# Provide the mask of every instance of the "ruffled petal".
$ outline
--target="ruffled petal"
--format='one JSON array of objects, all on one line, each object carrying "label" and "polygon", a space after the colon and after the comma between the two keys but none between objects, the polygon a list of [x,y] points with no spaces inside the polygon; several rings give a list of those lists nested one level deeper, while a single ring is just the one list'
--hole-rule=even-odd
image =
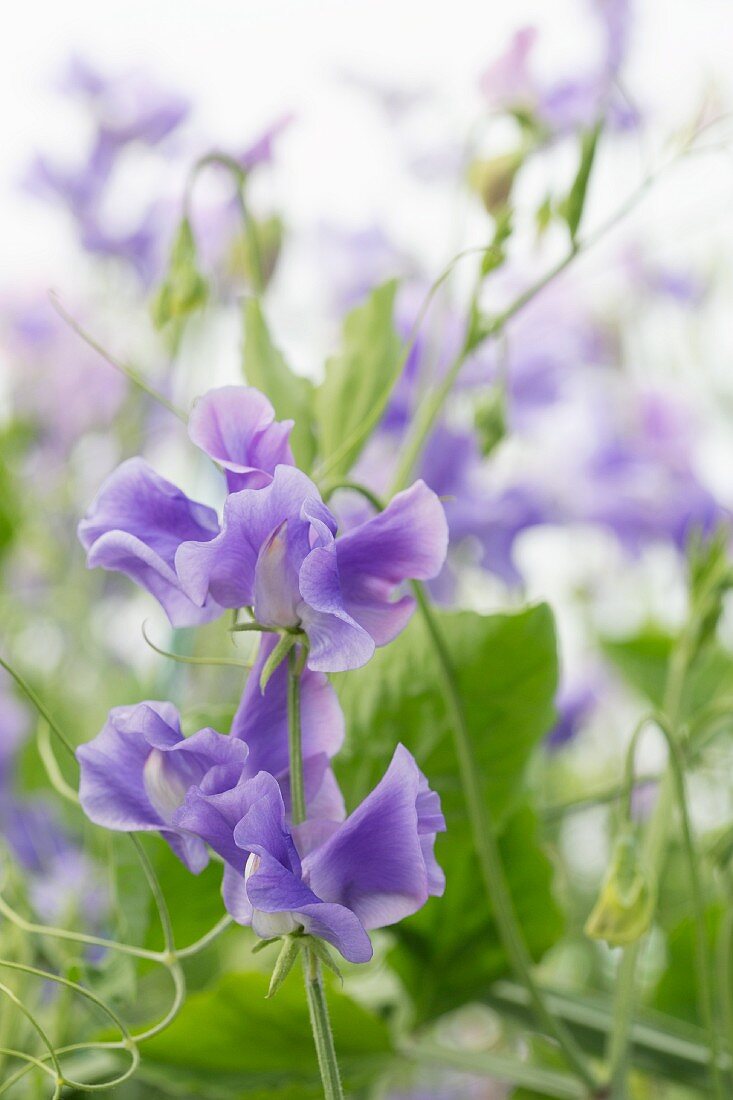
[{"label": "ruffled petal", "polygon": [[[431,881],[439,889],[435,869],[426,867],[424,852],[430,832],[421,830],[445,825],[433,799],[426,798],[426,791],[422,789],[423,777],[410,753],[401,744],[396,750],[386,774],[378,785],[357,809],[324,844],[303,859],[303,877],[320,898],[347,906],[356,914],[366,929],[382,927],[396,922],[416,911],[425,903],[431,891]],[[419,796],[424,817],[420,817],[417,804]]]},{"label": "ruffled petal", "polygon": [[216,617],[222,611],[210,599],[195,605],[184,592],[175,568],[175,553],[183,541],[206,543],[218,533],[217,514],[205,505],[192,501],[174,485],[162,478],[141,458],[133,458],[124,463],[106,480],[78,529],[79,538],[87,551],[87,565],[124,573],[156,597],[175,626],[196,625]]},{"label": "ruffled petal", "polygon": [[276,422],[274,410],[268,399],[256,388],[237,386],[227,386],[209,391],[195,402],[189,418],[189,433],[191,440],[224,469],[229,491],[236,492],[242,489],[259,489],[269,484],[277,464],[293,465],[293,456],[288,442],[294,421]]},{"label": "ruffled petal", "polygon": [[255,490],[246,489],[230,495],[225,503],[221,533],[208,543],[194,542],[184,543],[176,553],[175,564],[185,592],[197,606],[203,606],[208,598],[226,607],[251,606],[255,601],[255,574],[260,551],[270,536],[286,521],[288,534],[288,560],[301,560],[309,550],[309,522],[301,517],[302,501],[311,496],[318,497],[317,489],[306,475],[294,467],[281,465],[276,468],[272,483],[264,488]]}]

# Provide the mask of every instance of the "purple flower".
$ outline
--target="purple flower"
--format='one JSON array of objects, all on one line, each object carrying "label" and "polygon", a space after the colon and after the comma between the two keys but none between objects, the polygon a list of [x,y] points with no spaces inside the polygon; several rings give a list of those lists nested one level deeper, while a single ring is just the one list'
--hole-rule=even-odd
[{"label": "purple flower", "polygon": [[294,116],[290,112],[279,117],[243,151],[235,158],[245,172],[249,172],[256,167],[262,164],[271,163],[274,156],[274,145],[276,140],[280,135],[292,123]]},{"label": "purple flower", "polygon": [[[276,635],[263,635],[256,660],[249,674],[241,700],[232,722],[231,735],[247,743],[249,751],[246,766],[246,775],[252,777],[262,770],[268,772],[280,782],[286,807],[290,808],[287,690],[287,666],[282,662],[271,675],[263,693],[260,688],[260,675],[277,642]],[[309,817],[339,822],[345,815],[343,799],[330,767],[330,760],[341,748],[344,738],[344,719],[335,691],[324,674],[305,668],[300,678],[301,749],[304,765],[306,805]]]},{"label": "purple flower", "polygon": [[175,565],[185,592],[201,608],[211,598],[223,607],[253,606],[258,622],[275,628],[304,630],[309,639],[309,668],[321,671],[340,671],[362,666],[371,658],[375,647],[387,644],[406,626],[415,602],[407,595],[393,602],[392,591],[406,579],[432,579],[441,569],[447,550],[447,527],[443,510],[435,494],[420,480],[392,500],[385,511],[336,540],[336,521],[307,476],[294,467],[277,466],[271,485],[259,490],[243,490],[227,497],[220,535],[209,542],[189,542],[177,549]]},{"label": "purple flower", "polygon": [[202,541],[214,539],[219,529],[216,513],[205,505],[191,501],[176,486],[162,478],[142,458],[133,458],[123,463],[104,483],[78,529],[79,538],[87,552],[87,565],[124,573],[156,597],[175,626],[195,625],[215,618],[221,611],[210,599],[194,604],[182,589],[175,567],[175,554],[180,544],[192,539]]},{"label": "purple flower", "polygon": [[588,719],[597,708],[599,701],[599,683],[585,679],[562,683],[555,700],[557,715],[555,724],[545,738],[547,748],[554,750],[562,747],[574,740]]},{"label": "purple flower", "polygon": [[367,932],[396,922],[420,908],[430,896],[442,894],[445,879],[434,857],[435,836],[446,828],[437,794],[432,792],[410,753],[399,745],[384,779],[343,824],[309,822],[297,827],[289,827],[280,788],[272,776],[263,771],[237,790],[237,804],[228,803],[229,821],[205,819],[197,792],[192,790],[177,817],[178,826],[191,829],[218,850],[228,864],[224,895],[229,912],[241,924],[251,924],[257,934],[265,938],[301,929],[334,945],[349,962],[367,962],[373,953]]},{"label": "purple flower", "polygon": [[171,703],[145,702],[138,705],[117,707],[110,711],[106,724],[96,738],[78,748],[77,753],[81,773],[79,791],[81,805],[88,817],[97,824],[119,831],[159,831],[187,867],[196,874],[208,864],[208,854],[203,841],[180,830],[175,823],[175,815],[191,786],[215,783],[222,789],[235,787],[241,776],[248,751],[243,741],[204,728],[186,739],[181,732],[179,715]]},{"label": "purple flower", "polygon": [[150,145],[157,145],[172,133],[186,118],[190,109],[188,101],[180,95],[160,87],[140,70],[132,70],[114,77],[107,77],[82,58],[73,56],[59,85],[66,93],[83,97],[92,108],[100,133],[119,146],[135,141]]},{"label": "purple flower", "polygon": [[293,465],[294,461],[288,440],[293,426],[293,420],[276,422],[274,410],[268,399],[255,388],[237,386],[228,386],[209,391],[195,402],[189,420],[189,433],[191,440],[224,469],[229,491],[234,492],[245,488],[258,489],[270,484],[276,465]]},{"label": "purple flower", "polygon": [[10,360],[10,373],[14,404],[21,417],[30,419],[38,434],[40,444],[53,452],[70,450],[86,431],[107,426],[118,411],[127,390],[126,380],[118,373],[101,362],[98,355],[82,344],[74,332],[56,314],[47,298],[43,296],[5,300],[2,304],[5,342]]},{"label": "purple flower", "polygon": [[[190,500],[180,489],[157,474],[142,458],[128,459],[106,480],[78,529],[79,538],[88,553],[87,564],[125,573],[157,598],[174,626],[190,626],[209,621],[222,611],[210,597],[192,601],[180,581],[175,558],[180,545],[205,543],[219,534],[217,514],[208,506]],[[224,468],[230,487],[268,485],[278,463],[293,461],[288,442],[292,421],[276,422],[271,404],[257,389],[232,386],[208,392],[194,406],[189,426],[191,439]]]}]

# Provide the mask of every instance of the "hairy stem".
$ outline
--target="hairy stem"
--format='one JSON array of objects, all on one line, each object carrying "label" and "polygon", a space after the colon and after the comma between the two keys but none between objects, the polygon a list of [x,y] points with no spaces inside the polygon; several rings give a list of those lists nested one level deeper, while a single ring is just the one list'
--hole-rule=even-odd
[{"label": "hairy stem", "polygon": [[324,1092],[325,1100],[343,1100],[343,1093],[322,980],[320,961],[311,948],[305,948],[304,956],[305,983],[310,1017]]},{"label": "hairy stem", "polygon": [[416,582],[413,586],[438,662],[456,750],[463,789],[473,834],[475,848],[485,886],[506,951],[515,972],[527,990],[538,1022],[549,1035],[553,1036],[561,1048],[569,1065],[588,1089],[593,1092],[597,1084],[578,1045],[564,1026],[551,1014],[532,972],[533,964],[514,909],[490,812],[482,791],[476,762],[451,659],[439,626],[422,586]]}]

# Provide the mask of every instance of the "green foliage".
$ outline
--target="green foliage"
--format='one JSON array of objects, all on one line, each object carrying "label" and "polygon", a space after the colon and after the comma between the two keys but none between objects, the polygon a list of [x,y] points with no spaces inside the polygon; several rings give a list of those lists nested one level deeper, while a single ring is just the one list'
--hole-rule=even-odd
[{"label": "green foliage", "polygon": [[295,374],[287,364],[282,354],[273,342],[259,300],[247,297],[244,304],[244,333],[243,368],[247,383],[263,391],[270,400],[279,419],[293,419],[295,423],[291,436],[291,444],[296,462],[303,470],[310,471],[315,453],[315,438],[313,428],[313,386],[310,380]]},{"label": "green foliage", "polygon": [[[669,663],[675,639],[670,635],[653,626],[649,626],[636,635],[620,641],[604,641],[604,650],[630,685],[648,698],[655,708],[662,708]],[[709,644],[700,653],[689,671],[683,693],[682,712],[684,718],[688,718],[710,703],[716,697],[733,695],[733,659],[729,653],[716,644]]]},{"label": "green foliage", "polygon": [[[347,718],[352,762],[340,775],[354,802],[380,777],[398,740],[409,746],[441,796],[449,830],[438,842],[437,856],[447,875],[446,894],[394,929],[398,944],[390,957],[412,994],[417,1018],[424,1020],[443,1013],[468,999],[481,997],[493,980],[507,972],[509,966],[487,902],[466,817],[455,756],[435,661],[421,619],[415,617],[407,630],[386,650],[380,650],[366,668],[336,679]],[[468,611],[438,616],[453,658],[487,801],[501,830],[500,841],[510,888],[531,952],[538,958],[562,933],[562,920],[552,895],[552,869],[538,842],[536,817],[524,798],[524,776],[531,754],[551,724],[557,671],[553,620],[548,608],[542,604],[514,614],[483,616]]]},{"label": "green foliage", "polygon": [[[667,961],[664,972],[653,995],[652,1004],[655,1009],[697,1025],[700,1018],[699,1003],[694,976],[696,967],[695,954],[695,930],[693,917],[686,917],[670,930],[667,937]],[[723,910],[721,905],[713,905],[706,911],[706,923],[708,943],[713,944],[719,928]]]},{"label": "green foliage", "polygon": [[208,284],[198,269],[196,247],[191,225],[188,218],[183,218],[173,243],[167,276],[159,288],[151,305],[151,314],[154,325],[159,329],[174,321],[179,321],[204,305],[208,296]]},{"label": "green foliage", "polygon": [[[265,975],[250,973],[229,973],[210,988],[190,996],[176,1021],[165,1031],[143,1045],[143,1070],[149,1074],[156,1066],[166,1068],[161,1081],[180,1075],[193,1095],[199,1095],[198,1086],[208,1090],[201,1095],[259,1098],[282,1097],[316,1098],[323,1095],[303,988],[294,978],[281,987],[274,1002],[266,1000],[269,981]],[[337,989],[330,989],[329,1000],[334,1038],[347,1091],[363,1087],[384,1067],[392,1051],[386,1024]]]},{"label": "green foliage", "polygon": [[344,322],[341,350],[327,361],[324,382],[317,388],[315,405],[318,428],[321,461],[331,477],[338,478],[348,473],[366,443],[371,428],[375,427],[384,410],[401,367],[401,345],[392,321],[397,283],[393,280],[375,289],[364,302],[350,311]]},{"label": "green foliage", "polygon": [[581,141],[579,166],[570,191],[567,198],[561,206],[560,212],[567,224],[572,242],[575,243],[585,207],[587,192],[602,126],[600,122],[594,127],[582,135]]},{"label": "green foliage", "polygon": [[[488,903],[467,823],[456,816],[448,816],[448,833],[438,843],[437,856],[446,874],[446,891],[441,899],[433,899],[420,911],[394,928],[397,944],[389,959],[402,978],[412,998],[416,1021],[422,1023],[454,1009],[468,1001],[484,998],[492,982],[509,974],[509,963]],[[553,868],[538,842],[536,817],[528,805],[520,807],[505,824],[499,844],[516,913],[531,954],[538,960],[563,933],[563,919],[552,893]]]}]

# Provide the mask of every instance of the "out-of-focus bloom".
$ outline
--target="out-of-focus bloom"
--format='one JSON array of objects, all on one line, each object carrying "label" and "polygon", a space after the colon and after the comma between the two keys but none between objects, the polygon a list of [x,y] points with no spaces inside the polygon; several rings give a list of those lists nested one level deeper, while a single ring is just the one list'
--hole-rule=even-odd
[{"label": "out-of-focus bloom", "polygon": [[274,410],[268,399],[256,389],[238,386],[228,386],[209,391],[195,402],[189,418],[189,435],[193,442],[224,469],[229,493],[247,488],[258,489],[270,483],[276,466],[281,464],[293,465],[294,461],[288,442],[293,425],[293,420],[276,422]]},{"label": "out-of-focus bloom", "polygon": [[601,60],[596,68],[567,79],[546,82],[536,76],[531,62],[537,40],[536,28],[526,27],[516,32],[507,49],[483,74],[480,84],[485,100],[495,110],[516,112],[531,116],[552,135],[561,136],[592,125],[603,115],[618,129],[628,128],[638,121],[634,109],[618,95],[614,82],[627,53],[630,34],[630,14],[628,0],[604,0],[592,6],[599,17],[602,37]]},{"label": "out-of-focus bloom", "polygon": [[657,393],[642,394],[635,415],[625,421],[611,417],[606,406],[599,408],[595,444],[581,468],[581,475],[568,502],[569,513],[579,519],[609,526],[629,552],[637,553],[643,545],[655,540],[672,541],[680,550],[684,548],[694,528],[708,534],[724,514],[724,510],[697,477],[691,459],[690,421],[685,411],[667,396]]},{"label": "out-of-focus bloom", "polygon": [[555,700],[555,707],[557,714],[556,722],[546,737],[545,742],[548,748],[554,750],[562,747],[573,741],[598,705],[600,697],[599,684],[589,678],[577,678],[562,683]]},{"label": "out-of-focus bloom", "polygon": [[204,842],[178,829],[175,823],[175,812],[181,806],[190,787],[215,783],[219,789],[233,789],[240,779],[248,751],[244,742],[205,728],[187,738],[181,733],[179,714],[171,703],[146,702],[138,705],[113,708],[102,731],[93,740],[76,749],[80,770],[79,796],[82,807],[89,818],[96,823],[118,831],[153,831],[161,833],[185,865],[194,872],[200,872],[209,861]]},{"label": "out-of-focus bloom", "polygon": [[71,95],[82,97],[90,104],[100,133],[117,147],[136,141],[149,145],[157,145],[172,133],[188,116],[191,106],[186,98],[160,86],[141,70],[132,70],[110,77],[97,70],[84,58],[77,56],[72,58],[60,83],[61,90]]},{"label": "out-of-focus bloom", "polygon": [[239,788],[239,816],[234,829],[221,816],[217,822],[201,812],[201,801],[195,789],[189,792],[184,808],[178,813],[177,823],[204,838],[227,862],[231,869],[225,884],[225,900],[232,916],[241,924],[250,924],[263,939],[299,929],[326,940],[351,962],[366,962],[373,954],[367,931],[394,923],[419,909],[431,895],[442,894],[445,879],[434,857],[435,836],[446,827],[438,799],[405,747],[398,746],[386,775],[361,805],[341,824],[308,821],[303,826],[289,827],[280,788],[272,776],[263,772]]},{"label": "out-of-focus bloom", "polygon": [[17,302],[10,300],[3,303],[6,345],[13,364],[11,380],[14,407],[18,416],[29,421],[38,430],[38,444],[52,452],[67,452],[89,429],[106,427],[118,412],[127,390],[126,381],[120,374],[100,361],[99,356],[81,342],[76,334],[57,316],[46,297]]},{"label": "out-of-focus bloom", "polygon": [[29,899],[40,919],[54,925],[74,914],[83,916],[87,927],[99,926],[109,908],[109,899],[100,870],[68,832],[51,804],[39,797],[24,798],[9,794],[3,804],[2,833],[12,854],[26,874]]},{"label": "out-of-focus bloom", "polygon": [[187,542],[176,553],[176,568],[185,592],[200,607],[210,598],[225,608],[253,607],[257,622],[280,629],[302,628],[309,637],[309,668],[322,671],[341,671],[361,666],[369,660],[376,646],[386,645],[406,626],[415,602],[407,595],[393,602],[392,591],[406,579],[430,579],[438,574],[446,556],[448,533],[444,512],[435,494],[421,481],[396,496],[383,512],[336,539],[336,521],[307,475],[293,467],[277,466],[272,483],[263,489],[242,491],[230,495],[225,502],[221,533],[209,542]]},{"label": "out-of-focus bloom", "polygon": [[243,150],[234,157],[244,171],[248,172],[261,165],[271,163],[274,158],[274,148],[276,140],[293,122],[294,116],[291,112],[277,118]]}]

